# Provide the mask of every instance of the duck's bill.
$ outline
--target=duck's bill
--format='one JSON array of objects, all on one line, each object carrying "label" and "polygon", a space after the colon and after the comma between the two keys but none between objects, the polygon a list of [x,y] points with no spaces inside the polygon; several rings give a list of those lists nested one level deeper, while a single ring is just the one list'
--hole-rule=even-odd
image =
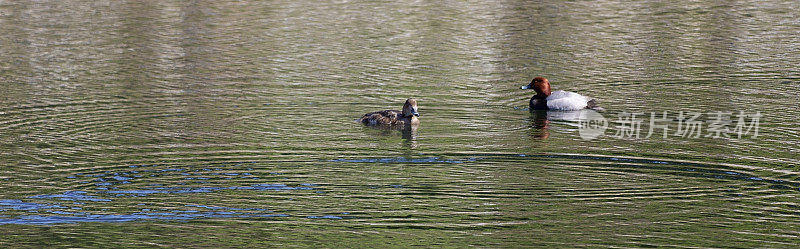
[{"label": "duck's bill", "polygon": [[417,110],[417,107],[415,106],[411,108],[411,114],[415,116],[419,117],[420,115]]},{"label": "duck's bill", "polygon": [[523,85],[525,86],[521,86],[520,89],[529,89],[530,87],[530,85]]}]

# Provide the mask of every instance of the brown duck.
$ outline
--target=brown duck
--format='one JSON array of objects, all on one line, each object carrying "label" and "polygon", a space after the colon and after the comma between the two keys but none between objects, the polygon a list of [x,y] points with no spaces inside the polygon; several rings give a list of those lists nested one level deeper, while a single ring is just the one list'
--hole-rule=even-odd
[{"label": "brown duck", "polygon": [[394,110],[387,110],[368,113],[362,116],[358,121],[366,125],[373,126],[414,126],[419,125],[419,120],[418,118],[420,115],[417,110],[417,104],[415,98],[408,98],[403,107],[402,111]]}]

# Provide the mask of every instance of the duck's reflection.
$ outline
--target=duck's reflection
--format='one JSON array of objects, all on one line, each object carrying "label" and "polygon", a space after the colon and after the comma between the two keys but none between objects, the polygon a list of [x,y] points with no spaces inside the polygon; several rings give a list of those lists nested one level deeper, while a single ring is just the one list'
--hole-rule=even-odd
[{"label": "duck's reflection", "polygon": [[573,111],[539,110],[531,110],[530,122],[530,126],[532,130],[532,137],[539,139],[547,139],[550,135],[550,125],[551,121],[581,122],[581,120],[585,120],[595,117],[590,115],[599,115],[596,111],[588,109],[584,109],[582,110]]},{"label": "duck's reflection", "polygon": [[417,136],[417,130],[418,126],[416,125],[410,125],[405,127],[401,130],[404,141],[403,143],[404,147],[411,149],[416,149],[418,145],[416,140]]},{"label": "duck's reflection", "polygon": [[418,136],[418,125],[405,125],[403,126],[384,126],[364,127],[364,131],[371,135],[388,136],[396,136],[399,130],[403,139],[402,144],[404,148],[412,149],[416,149],[418,145],[416,140]]},{"label": "duck's reflection", "polygon": [[548,119],[546,110],[531,110],[530,123],[532,130],[532,137],[536,139],[545,139],[549,138],[550,134],[549,128],[550,122]]}]

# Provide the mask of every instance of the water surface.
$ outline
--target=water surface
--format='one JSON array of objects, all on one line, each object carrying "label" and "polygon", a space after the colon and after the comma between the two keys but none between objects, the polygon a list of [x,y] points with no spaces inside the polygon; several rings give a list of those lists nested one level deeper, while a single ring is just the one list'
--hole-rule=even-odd
[{"label": "water surface", "polygon": [[[800,22],[798,1],[691,2],[687,3],[591,1],[388,2],[306,1],[1,1],[0,6],[0,220],[0,245],[37,247],[156,246],[216,247],[221,246],[461,246],[514,247],[530,245],[641,247],[647,246],[710,247],[792,247],[800,242],[800,173],[798,111],[800,97]],[[760,113],[759,133],[741,138],[687,137],[614,137],[615,126],[595,140],[583,140],[570,113],[529,113],[526,104],[533,92],[518,89],[536,75],[548,77],[556,90],[570,90],[594,97],[608,111],[602,114],[611,122],[624,113],[669,113],[673,130],[678,112]],[[408,96],[418,98],[422,125],[412,132],[371,129],[352,121],[366,112],[399,107]]]}]

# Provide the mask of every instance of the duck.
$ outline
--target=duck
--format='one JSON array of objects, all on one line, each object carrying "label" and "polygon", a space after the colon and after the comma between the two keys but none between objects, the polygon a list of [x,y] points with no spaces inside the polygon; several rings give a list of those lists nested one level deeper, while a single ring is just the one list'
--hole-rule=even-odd
[{"label": "duck", "polygon": [[589,109],[597,111],[604,111],[603,107],[599,107],[594,99],[582,95],[574,92],[560,90],[551,92],[551,87],[549,81],[543,77],[535,77],[529,84],[519,88],[522,89],[532,89],[538,93],[530,99],[529,105],[531,110],[550,110],[573,111],[585,109]]},{"label": "duck", "polygon": [[369,126],[389,126],[393,127],[416,126],[420,123],[418,117],[421,115],[418,113],[417,102],[414,98],[408,98],[403,105],[402,111],[394,110],[386,110],[368,113],[363,115],[358,121],[359,122]]}]

